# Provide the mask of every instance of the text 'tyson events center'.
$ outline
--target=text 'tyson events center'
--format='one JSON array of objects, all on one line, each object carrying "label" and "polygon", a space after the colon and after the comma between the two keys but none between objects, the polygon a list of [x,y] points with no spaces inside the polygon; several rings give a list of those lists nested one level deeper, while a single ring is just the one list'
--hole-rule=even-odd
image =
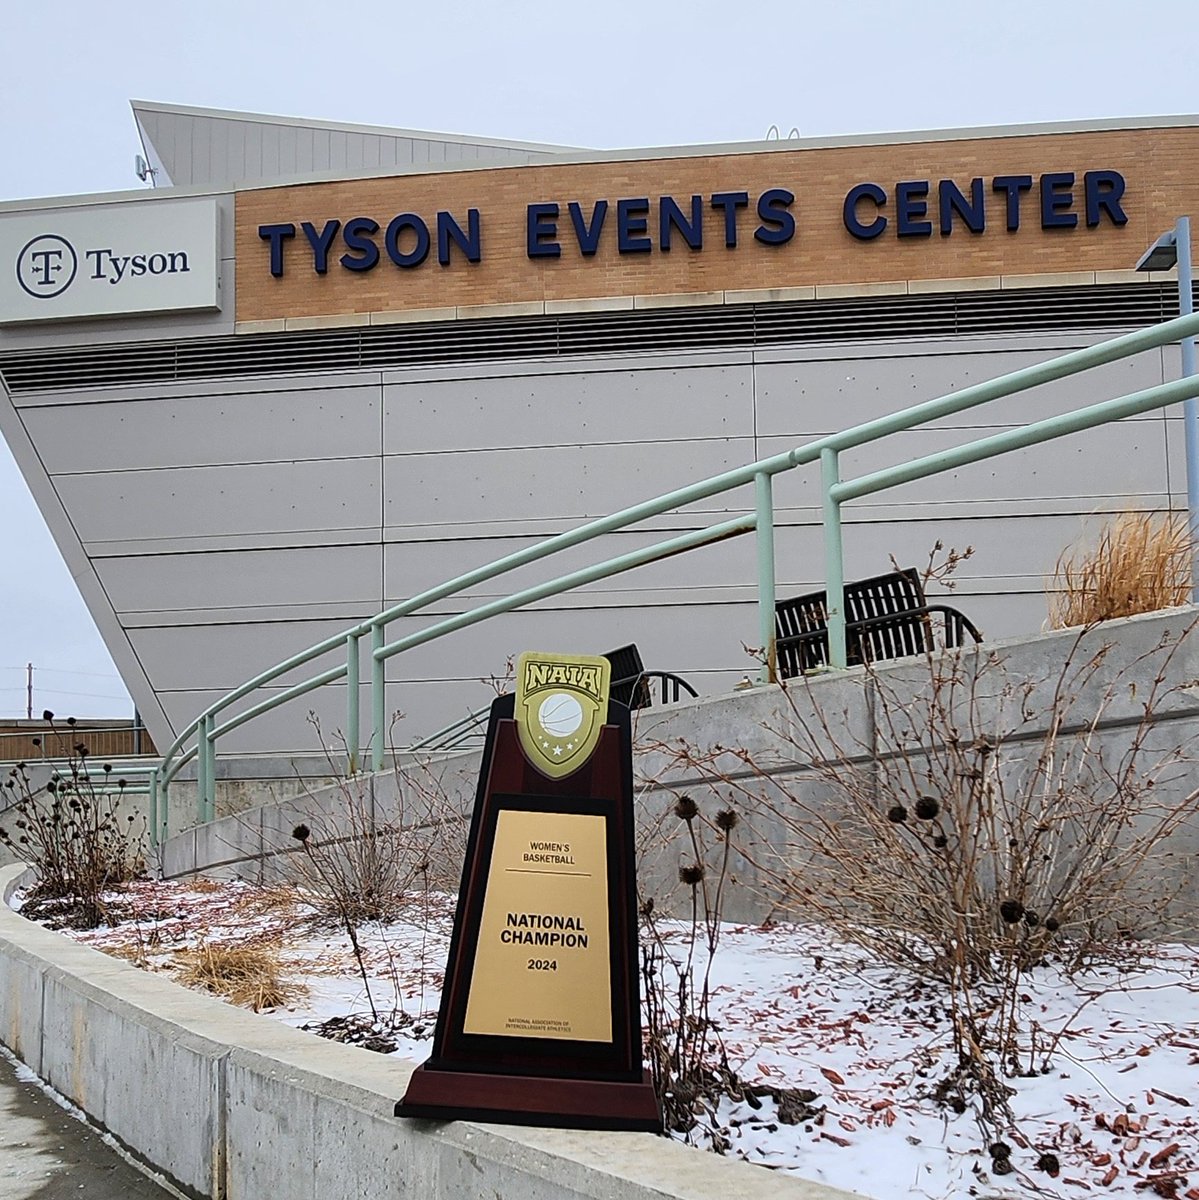
[{"label": "text 'tyson events center'", "polygon": [[[1199,213],[1199,117],[1185,117],[609,152],[139,103],[134,105],[154,190],[0,204],[0,425],[153,738],[161,747],[205,705],[259,671],[403,598],[576,524],[854,424],[1177,313],[1176,278],[1131,271],[1140,254],[1179,214]],[[912,484],[847,508],[847,578],[923,562],[934,543],[976,547],[953,600],[991,639],[1036,631],[1045,617],[1044,577],[1090,515],[1186,505],[1181,413],[1174,408]],[[480,681],[522,649],[597,653],[636,640],[649,667],[678,671],[705,693],[723,691],[757,668],[743,647],[757,643],[755,541],[750,535],[656,564],[418,648],[389,662],[388,709],[407,712],[400,745],[488,701]],[[844,472],[853,475],[1062,410],[1178,377],[1178,347],[1167,348],[845,455]],[[753,507],[751,488],[538,564],[437,607],[446,614]],[[818,471],[806,467],[775,479],[779,595],[823,587]],[[221,742],[227,749],[299,749],[315,740],[304,714],[315,707],[328,734],[344,724],[344,691],[334,686],[269,714]],[[392,624],[389,641],[431,621],[426,616]]]}]

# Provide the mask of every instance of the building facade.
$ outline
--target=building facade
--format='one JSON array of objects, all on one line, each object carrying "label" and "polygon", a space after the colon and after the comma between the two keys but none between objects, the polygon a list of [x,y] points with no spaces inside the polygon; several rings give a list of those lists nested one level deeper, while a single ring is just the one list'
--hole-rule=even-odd
[{"label": "building facade", "polygon": [[[1175,277],[1132,272],[1140,253],[1181,214],[1199,211],[1199,117],[620,152],[601,152],[135,104],[152,191],[0,205],[0,406],[3,431],[157,746],[246,677],[405,597],[545,537],[696,480],[1178,312]],[[846,551],[849,578],[924,561],[935,544],[976,550],[959,571],[955,602],[993,639],[1037,630],[1046,616],[1045,577],[1087,523],[1121,511],[1186,507],[1181,415],[1171,409],[909,485],[847,508]],[[755,551],[749,536],[656,564],[425,645],[390,661],[388,708],[408,714],[393,736],[402,745],[488,700],[486,679],[524,648],[597,652],[636,640],[648,666],[682,673],[704,694],[726,689],[755,667],[744,646],[757,642]],[[845,455],[847,477],[1178,375],[1177,348],[1167,348]],[[513,574],[393,624],[391,638],[532,583],[752,508],[749,490],[698,504]],[[776,481],[778,594],[822,587],[817,472],[800,468]],[[247,751],[298,749],[315,741],[304,714],[315,708],[326,742],[343,723],[344,690],[332,686],[240,728],[228,743]]]}]

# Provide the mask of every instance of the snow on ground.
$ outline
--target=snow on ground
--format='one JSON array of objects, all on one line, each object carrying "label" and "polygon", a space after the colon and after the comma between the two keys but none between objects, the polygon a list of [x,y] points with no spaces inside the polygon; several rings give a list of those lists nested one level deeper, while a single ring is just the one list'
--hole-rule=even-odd
[{"label": "snow on ground", "polygon": [[[933,1098],[934,1087],[953,1065],[948,1008],[937,988],[896,969],[872,963],[855,947],[831,944],[824,929],[781,924],[766,928],[724,926],[712,973],[713,1007],[730,1065],[750,1085],[815,1092],[815,1099],[798,1105],[763,1098],[722,1102],[716,1122],[732,1153],[768,1169],[789,1172],[875,1197],[1047,1196],[1178,1197],[1199,1200],[1199,947],[1138,947],[1115,965],[1098,966],[1071,979],[1049,965],[1029,975],[1020,994],[1025,1028],[1038,1031],[1022,1077],[1009,1078],[1013,1123],[999,1135],[1010,1147],[1010,1171],[1000,1175],[971,1109],[957,1115]],[[453,917],[452,898],[436,895],[415,898],[403,922],[358,931],[368,980],[364,985],[348,937],[331,921],[320,922],[294,892],[235,884],[140,884],[115,899],[122,923],[71,937],[170,975],[183,949],[231,943],[277,947],[285,977],[307,990],[269,1014],[297,1028],[323,1026],[326,1034],[421,1061],[428,1056]],[[1035,1165],[1047,1152],[1061,1163],[1056,1176]],[[684,930],[667,929],[667,941],[681,946]]]}]

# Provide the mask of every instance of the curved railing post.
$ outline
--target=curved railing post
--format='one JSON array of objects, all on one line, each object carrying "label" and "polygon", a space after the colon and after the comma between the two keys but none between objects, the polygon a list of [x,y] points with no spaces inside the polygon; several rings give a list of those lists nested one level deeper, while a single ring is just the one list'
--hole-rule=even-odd
[{"label": "curved railing post", "polygon": [[205,749],[207,741],[208,718],[206,714],[201,717],[197,728],[196,771],[197,792],[196,805],[197,822],[204,823],[207,819],[207,802],[208,784],[207,777],[208,761]]},{"label": "curved railing post", "polygon": [[756,532],[758,577],[759,638],[762,646],[763,662],[760,673],[760,682],[765,684],[777,681],[776,624],[775,612],[776,594],[776,581],[772,484],[772,476],[764,471],[755,475]]},{"label": "curved railing post", "polygon": [[358,771],[360,764],[360,723],[359,700],[360,671],[359,654],[359,633],[353,632],[346,636],[347,665],[347,717],[346,740],[348,760],[348,772],[355,775]]},{"label": "curved railing post", "polygon": [[159,843],[159,800],[158,771],[156,767],[149,774],[148,828],[150,845],[152,850],[157,851]]},{"label": "curved railing post", "polygon": [[835,669],[846,669],[847,661],[843,550],[840,504],[832,491],[839,480],[839,455],[835,449],[826,448],[821,451],[821,473],[824,537],[828,642],[828,665]]},{"label": "curved railing post", "polygon": [[386,713],[385,690],[386,660],[379,655],[385,644],[385,631],[381,623],[376,622],[371,625],[371,692],[373,725],[371,742],[372,748],[372,771],[383,771],[385,748],[385,725]]},{"label": "curved railing post", "polygon": [[214,730],[215,722],[215,712],[207,717],[206,729],[203,747],[207,762],[206,776],[207,780],[207,790],[205,798],[208,822],[214,820],[216,815],[216,738]]}]

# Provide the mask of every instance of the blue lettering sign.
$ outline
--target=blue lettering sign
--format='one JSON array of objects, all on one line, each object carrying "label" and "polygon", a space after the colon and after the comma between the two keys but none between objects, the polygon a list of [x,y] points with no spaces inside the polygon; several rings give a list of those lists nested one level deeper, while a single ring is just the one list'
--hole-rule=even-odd
[{"label": "blue lettering sign", "polygon": [[1074,198],[1072,190],[1075,178],[1072,172],[1045,173],[1040,177],[1041,221],[1042,228],[1073,228],[1077,226],[1078,220],[1077,214],[1066,211],[1072,207]]},{"label": "blue lettering sign", "polygon": [[581,253],[585,256],[593,256],[597,251],[600,237],[609,205],[607,199],[600,199],[594,203],[590,226],[584,222],[581,205],[573,200],[569,205],[569,212]]},{"label": "blue lettering sign", "polygon": [[527,254],[528,258],[547,257],[561,257],[561,245],[556,241],[559,206],[554,202],[528,204],[526,213],[527,233]]},{"label": "blue lettering sign", "polygon": [[301,227],[313,251],[314,270],[319,274],[326,274],[328,267],[328,255],[334,239],[340,227],[340,221],[336,219],[328,220],[319,233],[311,222],[303,222]]},{"label": "blue lettering sign", "polygon": [[887,227],[887,218],[879,214],[868,224],[863,224],[857,217],[858,204],[862,200],[872,201],[877,208],[882,208],[887,202],[887,193],[876,183],[861,183],[850,189],[846,196],[843,206],[843,220],[848,231],[855,237],[862,240],[869,240],[877,237],[883,233]]},{"label": "blue lettering sign", "polygon": [[647,230],[649,206],[649,198],[617,199],[617,212],[618,251],[622,254],[631,253],[642,253],[652,251],[652,241],[646,236],[635,236],[645,234]]},{"label": "blue lettering sign", "polygon": [[932,229],[931,221],[918,219],[926,216],[927,212],[928,181],[907,181],[896,184],[896,203],[897,233],[899,237],[931,237]]},{"label": "blue lettering sign", "polygon": [[757,204],[757,214],[762,223],[755,231],[754,236],[757,241],[767,245],[778,245],[785,244],[793,237],[795,230],[795,219],[788,210],[795,198],[792,192],[782,188],[775,188],[765,191],[759,198]]},{"label": "blue lettering sign", "polygon": [[379,250],[373,239],[379,228],[378,223],[367,217],[356,217],[347,222],[342,231],[342,238],[348,249],[339,260],[342,266],[352,271],[367,271],[375,267],[379,260]]},{"label": "blue lettering sign", "polygon": [[439,211],[436,218],[438,253],[438,263],[444,267],[450,263],[450,242],[456,245],[470,263],[478,263],[482,258],[481,239],[481,222],[479,210],[471,207],[468,211],[468,228],[465,234],[451,213],[444,211]]}]

